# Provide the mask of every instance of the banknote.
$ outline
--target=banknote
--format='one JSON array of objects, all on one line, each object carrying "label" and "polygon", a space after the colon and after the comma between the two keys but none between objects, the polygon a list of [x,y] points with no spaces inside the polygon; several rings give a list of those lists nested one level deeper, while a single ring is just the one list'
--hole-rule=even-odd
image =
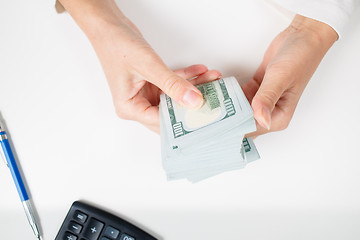
[{"label": "banknote", "polygon": [[204,103],[200,109],[192,110],[184,108],[164,94],[160,96],[160,104],[159,111],[161,143],[162,163],[168,180],[182,179],[185,178],[192,182],[197,182],[224,172],[244,168],[247,164],[260,158],[255,145],[251,138],[244,138],[245,135],[256,130],[256,126],[251,107],[237,81],[234,77],[231,77],[195,86],[203,93]]},{"label": "banknote", "polygon": [[214,132],[219,133],[223,131],[229,130],[229,126],[233,126],[234,128],[238,125],[251,118],[252,114],[252,110],[247,100],[243,98],[243,94],[240,88],[234,88],[233,85],[238,83],[234,77],[231,77],[195,86],[202,92],[204,100],[203,106],[198,110],[187,109],[178,104],[165,94],[161,95],[160,109],[162,110],[168,139],[175,148],[187,145],[209,136],[214,136]]}]

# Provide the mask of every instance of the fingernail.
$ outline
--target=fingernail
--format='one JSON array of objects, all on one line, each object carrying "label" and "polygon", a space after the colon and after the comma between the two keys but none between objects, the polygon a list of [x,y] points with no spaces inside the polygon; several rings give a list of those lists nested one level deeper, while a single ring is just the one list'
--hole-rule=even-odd
[{"label": "fingernail", "polygon": [[182,100],[184,105],[187,107],[194,109],[196,109],[200,108],[203,104],[203,99],[201,95],[200,95],[196,92],[192,90],[188,90],[184,95]]},{"label": "fingernail", "polygon": [[263,107],[261,113],[262,114],[258,117],[257,121],[258,121],[260,125],[268,130],[270,130],[271,120],[271,113],[269,109],[265,107]]}]

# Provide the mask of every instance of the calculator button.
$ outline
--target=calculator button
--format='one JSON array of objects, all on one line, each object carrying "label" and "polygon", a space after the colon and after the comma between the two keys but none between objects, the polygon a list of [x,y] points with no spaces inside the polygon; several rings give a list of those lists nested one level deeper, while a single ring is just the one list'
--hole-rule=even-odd
[{"label": "calculator button", "polygon": [[75,220],[81,223],[85,223],[86,219],[87,219],[87,215],[85,213],[81,213],[83,212],[77,210],[76,212],[75,210],[74,218]]},{"label": "calculator button", "polygon": [[135,240],[135,238],[129,235],[124,233],[124,234],[121,235],[120,240]]},{"label": "calculator button", "polygon": [[77,236],[74,235],[68,232],[66,232],[63,239],[66,240],[77,240]]},{"label": "calculator button", "polygon": [[84,237],[90,240],[94,240],[98,239],[99,236],[104,226],[104,224],[103,223],[99,221],[94,219],[95,218],[91,218],[84,233]]},{"label": "calculator button", "polygon": [[108,226],[107,228],[106,226],[105,233],[103,233],[107,236],[112,238],[115,239],[117,238],[120,232],[120,231],[110,226]]},{"label": "calculator button", "polygon": [[68,229],[73,232],[77,234],[81,232],[82,228],[83,227],[79,224],[73,221],[72,220],[69,224]]}]

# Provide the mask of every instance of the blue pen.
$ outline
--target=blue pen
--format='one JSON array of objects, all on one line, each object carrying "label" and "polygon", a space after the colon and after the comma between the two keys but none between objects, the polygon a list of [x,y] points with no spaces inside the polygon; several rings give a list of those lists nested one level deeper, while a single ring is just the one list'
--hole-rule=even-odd
[{"label": "blue pen", "polygon": [[36,237],[40,240],[42,239],[39,230],[29,198],[28,194],[23,181],[18,167],[15,160],[13,152],[12,152],[10,144],[3,125],[0,119],[0,141],[3,152],[3,154],[5,157],[7,165],[9,168],[14,181],[24,209],[28,220]]}]

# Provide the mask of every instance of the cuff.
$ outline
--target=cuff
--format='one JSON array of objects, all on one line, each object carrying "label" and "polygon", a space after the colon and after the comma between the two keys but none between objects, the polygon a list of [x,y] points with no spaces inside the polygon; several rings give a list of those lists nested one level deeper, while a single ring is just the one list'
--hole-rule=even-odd
[{"label": "cuff", "polygon": [[294,0],[268,0],[266,1],[277,7],[277,8],[282,7],[281,11],[284,12],[288,11],[287,15],[294,13],[325,23],[331,27],[336,31],[340,38],[342,35],[347,22],[349,21],[350,17],[354,10],[357,4],[357,0],[308,0],[304,1]]}]

